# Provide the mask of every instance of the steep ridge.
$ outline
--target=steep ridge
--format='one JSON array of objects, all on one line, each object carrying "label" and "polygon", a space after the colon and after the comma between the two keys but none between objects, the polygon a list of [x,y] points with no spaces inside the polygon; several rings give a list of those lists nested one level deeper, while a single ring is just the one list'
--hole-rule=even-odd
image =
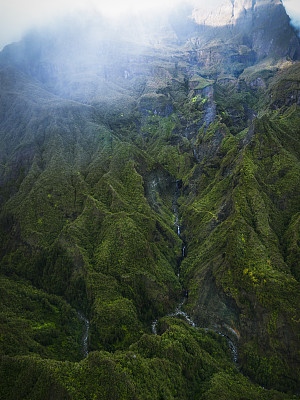
[{"label": "steep ridge", "polygon": [[[299,42],[280,1],[229,1],[230,22],[216,19],[211,14],[201,21],[197,9],[189,19],[192,10],[162,18],[161,31],[144,32],[143,40],[136,44],[125,26],[110,28],[100,16],[87,25],[74,21],[70,29],[63,27],[29,35],[23,41],[6,47],[0,54],[0,180],[1,290],[7,299],[1,313],[1,381],[6,382],[0,395],[6,399],[125,398],[212,399],[218,398],[281,399],[294,398],[299,380],[299,184],[300,180],[299,115],[300,83]],[[238,342],[240,371],[236,368],[225,338],[213,332],[219,332]],[[183,289],[177,275],[180,258],[180,280],[189,294],[176,316],[173,311],[180,302]],[[181,315],[189,315],[199,328],[194,330]],[[156,335],[151,335],[151,323],[155,320]]]}]

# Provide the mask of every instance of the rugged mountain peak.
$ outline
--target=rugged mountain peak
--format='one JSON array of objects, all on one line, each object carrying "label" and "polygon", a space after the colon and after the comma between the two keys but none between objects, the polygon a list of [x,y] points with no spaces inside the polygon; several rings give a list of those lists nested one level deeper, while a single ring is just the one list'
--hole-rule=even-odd
[{"label": "rugged mountain peak", "polygon": [[[275,58],[287,56],[295,60],[300,58],[300,48],[299,39],[294,29],[290,24],[290,19],[286,12],[281,0],[225,0],[218,8],[210,9],[195,8],[192,14],[192,18],[202,32],[208,32],[213,39],[218,35],[224,40],[232,39],[242,45],[246,45],[254,50],[257,55],[257,59],[261,59],[267,57]],[[216,29],[220,30],[217,33]]]},{"label": "rugged mountain peak", "polygon": [[253,19],[257,17],[262,12],[270,12],[275,7],[279,6],[283,9],[282,0],[224,0],[217,9],[216,7],[209,8],[205,7],[195,8],[193,12],[193,17],[196,22],[201,25],[214,26],[223,26],[234,25],[240,22],[246,23],[248,29],[248,24],[249,22],[253,23]]}]

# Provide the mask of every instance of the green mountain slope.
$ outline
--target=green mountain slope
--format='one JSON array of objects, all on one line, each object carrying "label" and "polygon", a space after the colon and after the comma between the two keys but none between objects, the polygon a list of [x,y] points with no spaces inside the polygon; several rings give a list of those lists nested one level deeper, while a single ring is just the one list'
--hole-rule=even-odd
[{"label": "green mountain slope", "polygon": [[[125,28],[121,39],[113,30],[101,37],[95,19],[89,31],[74,20],[72,27],[31,34],[19,43],[7,46],[0,55],[0,226],[1,334],[0,399],[296,399],[299,382],[299,298],[300,112],[300,68],[298,58],[299,43],[280,2],[269,2],[265,9],[260,3],[231,26],[203,27],[194,13],[194,21],[174,14],[164,22],[164,30],[144,33],[147,41],[137,44]],[[278,30],[267,21],[264,28],[269,34],[261,37],[258,25],[246,30],[250,18],[261,24],[271,9],[272,21],[283,25],[285,34],[280,43]],[[275,38],[273,47],[268,46],[269,35]]]}]

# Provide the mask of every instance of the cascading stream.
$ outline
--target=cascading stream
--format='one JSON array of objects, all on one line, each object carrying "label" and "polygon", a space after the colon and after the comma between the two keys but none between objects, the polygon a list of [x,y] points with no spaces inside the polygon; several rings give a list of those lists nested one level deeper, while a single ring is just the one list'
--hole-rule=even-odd
[{"label": "cascading stream", "polygon": [[89,329],[89,322],[87,318],[80,312],[77,313],[79,319],[84,322],[85,327],[84,332],[82,338],[82,350],[83,356],[85,359],[88,355],[88,347]]},{"label": "cascading stream", "polygon": [[[180,278],[180,268],[181,260],[185,257],[186,253],[186,247],[183,243],[182,250],[182,257],[178,265],[177,275],[182,288],[182,293],[184,293],[184,295],[182,299],[178,305],[173,313],[168,314],[168,316],[175,316],[179,315],[183,316],[186,320],[192,327],[196,327],[196,325],[190,316],[182,310],[182,308],[186,301],[188,296],[188,292],[187,291],[184,287],[182,282]],[[179,181],[176,181],[176,188],[173,205],[173,209],[175,217],[175,224],[178,236],[180,237],[181,233],[181,229],[180,227],[179,220],[178,203],[177,203],[180,193]]]},{"label": "cascading stream", "polygon": [[[165,316],[171,317],[175,317],[179,315],[185,318],[189,325],[197,329],[199,328],[190,316],[181,309],[187,300],[188,296],[188,291],[184,287],[182,282],[180,278],[180,267],[182,259],[186,257],[186,246],[183,242],[182,251],[182,258],[178,264],[177,275],[182,288],[182,292],[184,295],[174,312],[173,312]],[[180,193],[179,181],[177,179],[176,184],[176,189],[174,197],[173,206],[173,210],[175,218],[174,224],[178,235],[180,238],[181,232],[179,221],[178,203],[177,203]],[[220,335],[226,338],[227,342],[232,354],[233,361],[237,364],[237,358],[238,356],[237,347],[231,339],[226,335],[221,332],[216,330],[215,332]],[[158,318],[152,324],[152,333],[157,336],[157,328]],[[232,331],[232,333],[236,335],[233,329],[226,325],[227,330]],[[211,328],[202,328],[209,331]]]},{"label": "cascading stream", "polygon": [[[177,275],[182,288],[182,292],[184,295],[180,302],[176,308],[175,311],[167,315],[167,316],[171,317],[175,317],[179,315],[183,316],[186,320],[192,327],[196,327],[196,325],[190,316],[182,310],[182,307],[186,301],[188,296],[188,292],[184,287],[182,282],[180,278],[180,266],[181,260],[178,265]],[[176,189],[174,197],[173,206],[173,210],[175,218],[174,224],[178,235],[180,238],[181,232],[179,221],[179,216],[177,200],[178,200],[180,192],[179,181],[176,181]],[[157,324],[158,320],[155,320],[152,324],[152,332],[155,336],[157,333]],[[186,247],[183,243],[182,250],[182,260],[186,255]]]}]

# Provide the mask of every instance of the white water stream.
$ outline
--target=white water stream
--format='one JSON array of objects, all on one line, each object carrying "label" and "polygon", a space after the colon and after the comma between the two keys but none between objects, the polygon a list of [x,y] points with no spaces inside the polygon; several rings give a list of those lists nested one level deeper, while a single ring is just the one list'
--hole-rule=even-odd
[{"label": "white water stream", "polygon": [[85,316],[80,312],[77,313],[79,319],[84,322],[85,327],[84,332],[82,338],[82,350],[83,356],[85,359],[88,355],[88,347],[89,329],[89,322]]}]

